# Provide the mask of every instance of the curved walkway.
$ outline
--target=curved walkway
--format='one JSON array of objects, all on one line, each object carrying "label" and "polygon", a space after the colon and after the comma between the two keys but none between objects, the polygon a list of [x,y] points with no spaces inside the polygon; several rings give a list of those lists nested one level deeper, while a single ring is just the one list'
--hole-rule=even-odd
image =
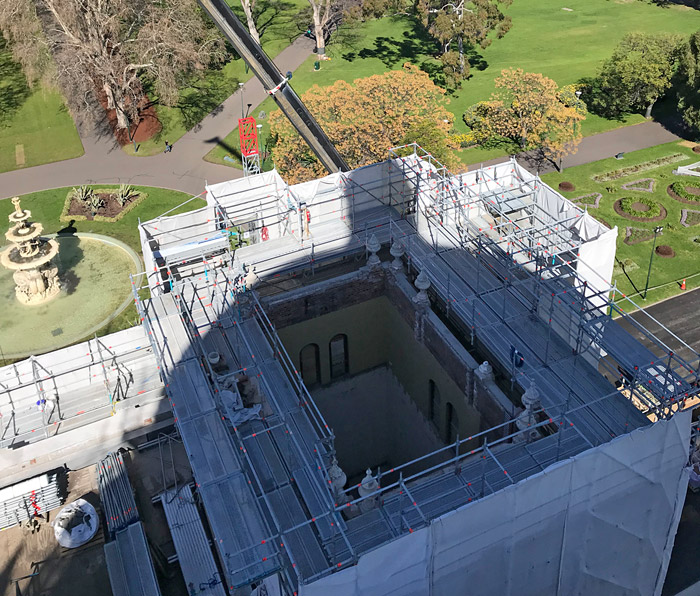
[{"label": "curved walkway", "polygon": [[[51,188],[84,184],[115,183],[126,183],[167,188],[197,195],[203,192],[205,183],[215,183],[241,177],[242,170],[203,161],[203,157],[236,126],[241,110],[241,92],[237,91],[176,142],[171,153],[145,157],[128,156],[117,146],[111,134],[103,136],[77,123],[86,154],[78,158],[0,174],[0,199]],[[629,152],[680,139],[657,122],[650,121],[583,138],[576,153],[564,159],[565,168],[609,157],[621,151]],[[305,37],[300,37],[276,57],[274,62],[282,72],[295,70],[312,54],[314,43]],[[268,96],[258,79],[253,76],[243,87],[244,102],[257,106]],[[523,163],[533,169],[537,167],[529,163],[527,154],[517,156]],[[503,161],[502,157],[483,163],[489,165]],[[539,172],[548,171],[546,165]]]},{"label": "curved walkway", "polygon": [[[168,188],[196,195],[202,193],[206,182],[213,183],[225,181],[242,176],[242,170],[203,161],[203,157],[236,126],[241,110],[241,91],[237,91],[176,142],[171,153],[145,157],[129,156],[118,147],[111,134],[104,136],[76,122],[85,151],[82,157],[0,174],[0,198],[6,198],[46,189],[84,184],[113,183],[127,183]],[[300,37],[278,55],[274,61],[282,72],[295,70],[312,54],[314,43],[306,37]],[[244,102],[257,106],[268,96],[258,79],[254,76],[243,85]]]}]

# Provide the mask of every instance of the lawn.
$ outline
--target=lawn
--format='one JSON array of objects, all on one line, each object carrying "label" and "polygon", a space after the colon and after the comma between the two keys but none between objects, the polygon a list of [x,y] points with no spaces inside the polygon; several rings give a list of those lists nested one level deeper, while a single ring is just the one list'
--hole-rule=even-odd
[{"label": "lawn", "polygon": [[[456,93],[450,95],[449,109],[455,114],[455,130],[460,133],[467,130],[461,116],[469,105],[488,98],[495,89],[493,82],[503,68],[516,67],[545,74],[561,85],[573,83],[583,77],[592,76],[625,34],[632,31],[671,32],[687,35],[700,28],[700,21],[695,10],[681,6],[661,7],[641,1],[585,0],[517,0],[506,10],[513,20],[513,27],[506,36],[471,56],[471,76]],[[331,61],[321,63],[321,71],[313,71],[314,56],[307,60],[294,74],[292,84],[298,94],[304,94],[315,82],[326,86],[340,79],[349,81],[399,67],[408,60],[431,73],[436,73],[437,63],[432,57],[436,51],[435,43],[423,34],[421,26],[409,17],[387,18],[369,21],[343,33],[343,39],[330,44],[328,51]],[[623,120],[607,120],[590,114],[582,126],[585,136],[644,121],[642,116],[634,113]],[[459,153],[464,163],[474,163],[504,154],[498,151],[468,150]],[[206,160],[229,165],[236,165],[223,161],[224,151],[218,146],[207,155]],[[277,108],[269,98],[253,114],[261,109],[267,112]],[[237,130],[226,138],[227,145],[238,146]]]},{"label": "lawn", "polygon": [[[672,171],[678,166],[700,161],[700,155],[693,153],[686,142],[666,144],[627,154],[620,160],[611,158],[567,169],[563,172],[543,175],[543,180],[555,188],[563,181],[571,181],[575,186],[575,191],[561,193],[572,200],[591,193],[601,193],[599,208],[588,205],[588,213],[612,226],[618,226],[617,261],[613,275],[619,291],[617,297],[622,308],[628,310],[634,309],[621,295],[632,297],[638,304],[647,305],[680,293],[680,280],[687,278],[687,290],[700,286],[700,213],[696,216],[691,213],[690,227],[681,226],[682,209],[700,212],[700,200],[697,205],[678,202],[667,194],[667,187],[677,181],[687,182],[698,181],[696,177],[672,175]],[[613,208],[614,202],[626,197],[636,200],[650,200],[663,206],[668,213],[661,221],[633,221],[618,214]],[[647,301],[642,300],[640,295],[644,290],[653,242],[653,228],[663,226],[663,233],[658,236],[656,245],[669,245],[675,252],[675,257],[669,259],[654,255]],[[596,182],[592,177],[622,169],[641,165],[649,168],[613,180]],[[629,184],[644,179],[654,179],[654,192],[622,189],[622,185]],[[682,155],[679,161],[654,167],[652,161],[678,154]],[[624,242],[628,231],[641,241],[631,245]],[[649,180],[634,186],[648,186]],[[591,197],[585,201],[592,203],[596,197]]]},{"label": "lawn", "polygon": [[[124,151],[131,155],[146,156],[153,155],[163,151],[165,139],[174,143],[239,88],[237,83],[246,81],[254,75],[247,70],[244,61],[237,56],[220,68],[209,70],[195,82],[181,91],[178,103],[175,107],[156,105],[158,117],[163,127],[160,133],[151,139],[140,144],[136,154],[132,145],[123,146]],[[306,22],[298,16],[310,4],[305,0],[259,0],[256,5],[261,14],[257,20],[263,48],[269,56],[274,57],[293,42],[306,28]],[[245,19],[239,0],[226,0],[240,19],[245,23]]]},{"label": "lawn", "polygon": [[72,118],[67,109],[62,96],[59,92],[38,85],[32,90],[27,85],[26,80],[19,64],[13,61],[11,54],[5,47],[4,42],[0,36],[0,173],[24,167],[28,167],[77,157],[83,154],[83,148]]},{"label": "lawn", "polygon": [[[162,188],[134,186],[135,191],[141,190],[149,194],[145,200],[117,222],[77,221],[73,224],[76,232],[90,232],[113,237],[127,244],[140,254],[141,250],[138,229],[138,222],[152,219],[188,200],[190,195],[177,191]],[[45,233],[55,233],[69,225],[59,220],[69,188],[58,188],[29,194],[21,196],[21,207],[32,212],[32,220],[43,224]],[[0,222],[5,222],[0,230],[4,230],[9,226],[7,217],[14,208],[9,199],[2,199],[0,203]],[[197,198],[173,213],[187,212],[205,205],[205,200]],[[117,188],[118,185],[99,184],[98,188]]]}]

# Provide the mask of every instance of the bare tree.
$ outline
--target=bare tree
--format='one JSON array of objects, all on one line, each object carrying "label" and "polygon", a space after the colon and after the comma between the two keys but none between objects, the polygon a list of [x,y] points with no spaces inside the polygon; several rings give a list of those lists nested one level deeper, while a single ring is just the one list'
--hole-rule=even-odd
[{"label": "bare tree", "polygon": [[251,35],[255,40],[260,45],[260,37],[254,19],[254,15],[256,0],[241,0],[241,2],[247,21],[248,28]]},{"label": "bare tree", "polygon": [[36,8],[32,0],[14,0],[7,2],[0,2],[0,32],[10,46],[14,59],[19,62],[30,86],[47,73],[50,62],[50,55],[46,41],[41,29],[41,24],[36,13]]},{"label": "bare tree", "polygon": [[325,54],[325,39],[326,29],[333,20],[335,9],[334,0],[308,0],[312,10],[312,14],[314,25],[314,33],[316,41],[316,51],[319,56],[323,57]]},{"label": "bare tree", "polygon": [[104,93],[108,108],[115,109],[118,129],[128,128],[129,122],[135,120],[146,99],[144,80],[150,81],[161,102],[171,106],[177,101],[179,84],[185,75],[225,57],[224,45],[218,33],[203,20],[194,0],[163,0],[156,2],[145,0],[35,0],[39,11],[43,11],[46,34],[51,44],[57,67],[59,80],[70,97],[81,96],[87,100],[96,91]]}]

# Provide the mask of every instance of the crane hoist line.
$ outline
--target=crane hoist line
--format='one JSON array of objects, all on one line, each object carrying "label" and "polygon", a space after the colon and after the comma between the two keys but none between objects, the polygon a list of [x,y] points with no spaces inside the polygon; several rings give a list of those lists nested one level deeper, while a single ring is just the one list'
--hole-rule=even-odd
[{"label": "crane hoist line", "polygon": [[236,51],[244,60],[295,128],[315,153],[319,160],[330,173],[349,170],[348,165],[315,119],[289,84],[287,80],[223,0],[198,0],[203,9],[207,12]]}]

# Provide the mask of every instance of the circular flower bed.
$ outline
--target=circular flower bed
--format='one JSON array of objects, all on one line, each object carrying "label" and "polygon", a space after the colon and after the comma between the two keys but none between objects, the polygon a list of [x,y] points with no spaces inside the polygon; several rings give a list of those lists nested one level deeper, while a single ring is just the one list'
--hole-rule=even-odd
[{"label": "circular flower bed", "polygon": [[613,205],[615,212],[622,217],[635,221],[646,222],[653,222],[660,221],[666,218],[667,212],[665,208],[659,203],[648,198],[630,197],[626,197],[616,201]]},{"label": "circular flower bed", "polygon": [[670,185],[667,189],[667,193],[673,198],[681,202],[692,204],[700,203],[700,181],[689,180],[685,181],[678,181]]},{"label": "circular flower bed", "polygon": [[574,184],[568,181],[562,181],[558,186],[559,190],[565,192],[570,192],[575,190],[575,188]]},{"label": "circular flower bed", "polygon": [[621,199],[620,205],[623,210],[630,215],[637,217],[649,218],[650,219],[657,217],[661,214],[661,208],[660,204],[650,199],[644,198],[636,198],[626,197]]},{"label": "circular flower bed", "polygon": [[655,251],[658,256],[666,258],[671,258],[675,256],[675,252],[670,246],[666,245],[660,245],[656,247]]}]

